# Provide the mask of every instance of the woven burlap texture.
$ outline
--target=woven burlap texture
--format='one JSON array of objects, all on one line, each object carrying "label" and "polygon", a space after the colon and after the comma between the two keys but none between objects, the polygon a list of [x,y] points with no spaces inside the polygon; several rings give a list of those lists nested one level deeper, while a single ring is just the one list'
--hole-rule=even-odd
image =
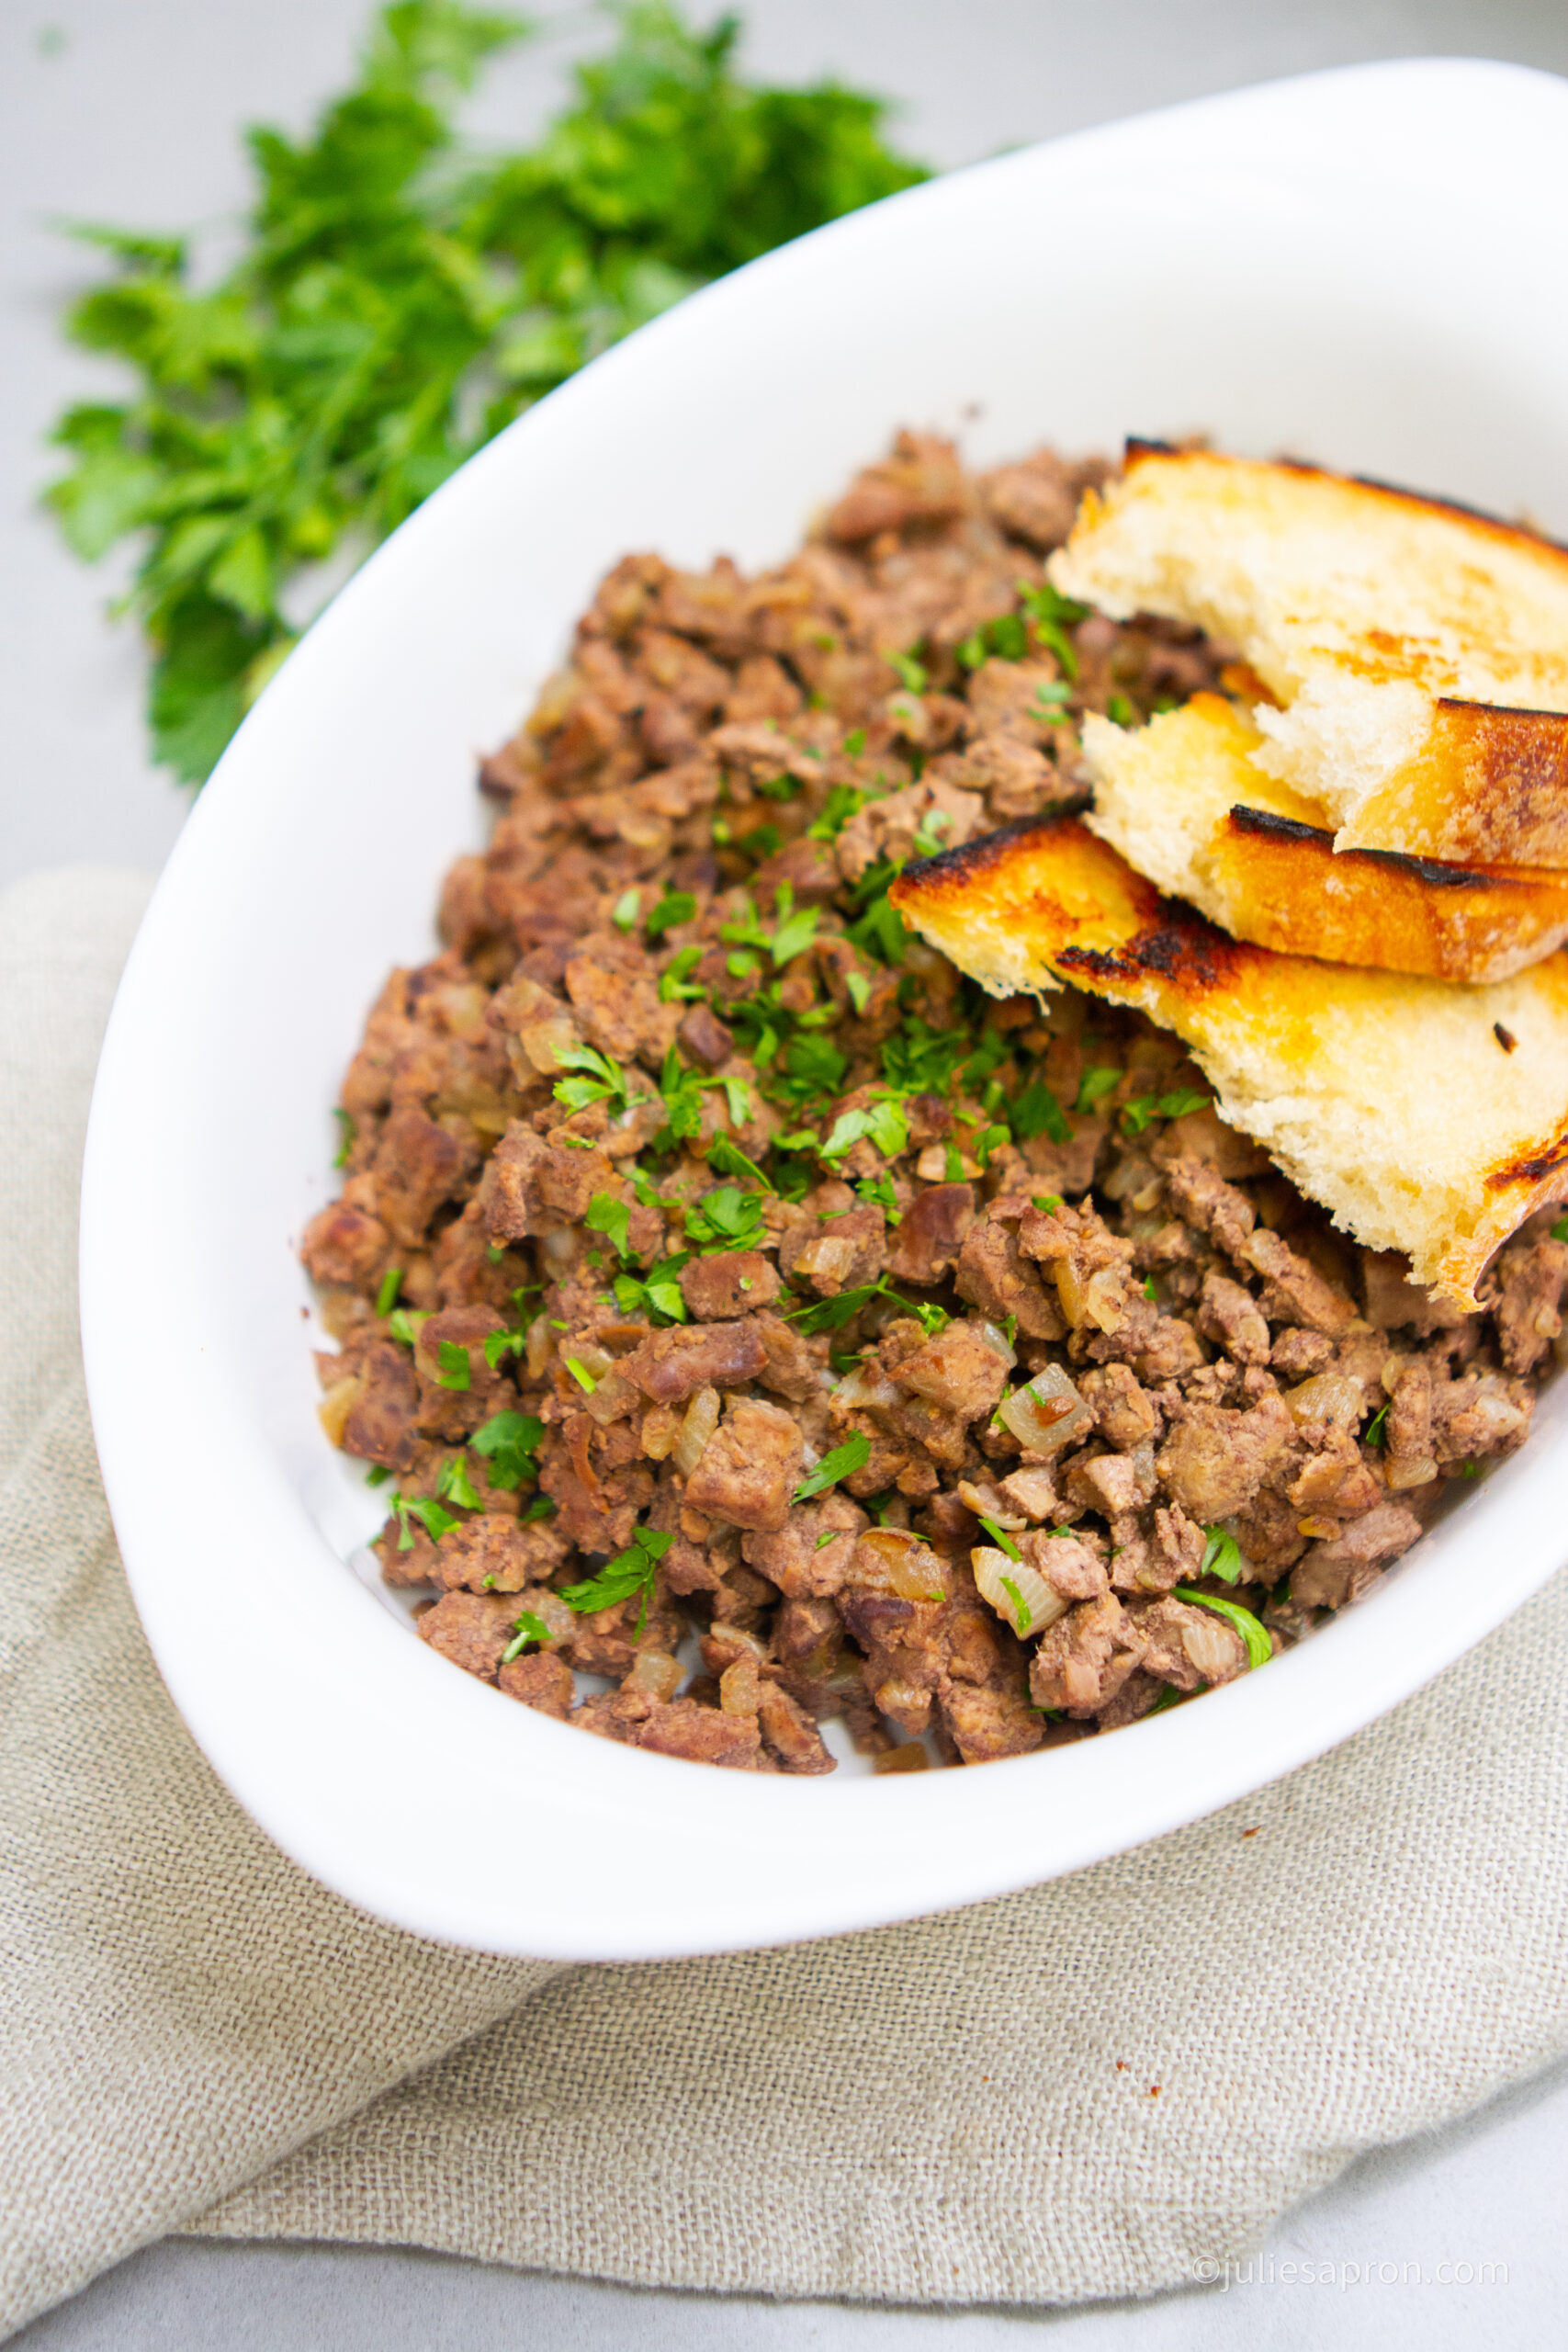
[{"label": "woven burlap texture", "polygon": [[[7,2046],[0,2133],[0,2328],[11,2329],[139,2245],[170,2231],[418,2245],[495,2261],[662,2285],[923,2301],[1041,2302],[1158,2290],[1252,2250],[1283,2207],[1326,2182],[1360,2151],[1453,2117],[1568,2047],[1568,1577],[1561,1577],[1460,1667],[1334,1754],[1211,1820],[1067,1881],[951,1917],[817,1946],[698,1962],[565,1971],[454,1953],[379,1927],[322,1891],[268,1846],[209,1771],[161,1688],[130,1604],[97,1479],[75,1354],[73,1238],[75,1182],[90,1075],[114,978],[146,887],[131,876],[79,871],[27,883],[0,906],[0,1168],[11,1346],[0,1358],[0,1988]],[[178,1505],[178,1431],[170,1431],[170,1510]]]}]

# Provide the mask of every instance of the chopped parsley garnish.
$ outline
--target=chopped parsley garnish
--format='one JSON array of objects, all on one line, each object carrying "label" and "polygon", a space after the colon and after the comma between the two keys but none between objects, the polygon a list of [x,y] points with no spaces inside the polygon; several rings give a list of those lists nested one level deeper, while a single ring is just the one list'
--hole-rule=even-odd
[{"label": "chopped parsley garnish", "polygon": [[661,976],[659,988],[660,1000],[663,1002],[700,1001],[708,993],[704,988],[690,981],[688,976],[701,960],[704,952],[699,945],[691,944],[677,951]]},{"label": "chopped parsley garnish", "polygon": [[487,1460],[489,1485],[502,1491],[514,1491],[524,1483],[537,1480],[536,1451],[544,1435],[544,1424],[537,1419],[511,1408],[494,1415],[468,1441],[470,1447]]},{"label": "chopped parsley garnish", "polygon": [[1027,1634],[1031,1622],[1031,1611],[1016,1581],[1003,1574],[998,1580],[1002,1589],[1008,1595],[1014,1608],[1016,1631],[1021,1637]]},{"label": "chopped parsley garnish", "polygon": [[814,1550],[818,1552],[837,1540],[839,1536],[848,1532],[840,1529],[825,1529],[818,1533],[814,1545]]},{"label": "chopped parsley garnish", "polygon": [[649,914],[645,926],[646,934],[649,941],[657,941],[668,930],[694,920],[697,912],[697,901],[693,894],[682,891],[666,892]]},{"label": "chopped parsley garnish", "polygon": [[586,1394],[592,1395],[599,1385],[598,1377],[593,1374],[576,1357],[566,1357],[566,1368]]},{"label": "chopped parsley garnish", "polygon": [[1149,1303],[1157,1304],[1157,1291],[1154,1275],[1151,1273],[1145,1277],[1142,1286],[1143,1295]]},{"label": "chopped parsley garnish", "polygon": [[589,1045],[578,1044],[557,1048],[556,1060],[559,1066],[576,1074],[558,1080],[554,1089],[555,1097],[570,1111],[579,1112],[600,1101],[614,1102],[619,1109],[628,1106],[631,1099],[627,1076],[615,1060]]},{"label": "chopped parsley garnish", "polygon": [[760,1216],[762,1194],[750,1193],[743,1193],[734,1185],[725,1184],[709,1193],[685,1212],[685,1230],[705,1255],[737,1250],[754,1250],[765,1243],[768,1232]]},{"label": "chopped parsley garnish", "polygon": [[1551,1239],[1561,1242],[1568,1242],[1568,1216],[1554,1222],[1550,1230]]},{"label": "chopped parsley garnish", "polygon": [[717,1174],[742,1177],[753,1181],[766,1192],[773,1192],[774,1188],[755,1162],[740,1150],[730,1136],[721,1134],[715,1138],[706,1154],[708,1165]]},{"label": "chopped parsley garnish", "polygon": [[396,1303],[402,1280],[402,1270],[392,1266],[384,1273],[377,1296],[376,1314],[382,1318],[389,1316]]},{"label": "chopped parsley garnish", "polygon": [[513,1622],[514,1638],[502,1655],[501,1664],[504,1666],[522,1655],[531,1642],[544,1647],[550,1639],[548,1628],[537,1615],[528,1611],[523,1611]]},{"label": "chopped parsley garnish", "polygon": [[1245,1565],[1236,1538],[1218,1524],[1210,1524],[1203,1529],[1206,1541],[1199,1572],[1202,1576],[1211,1576],[1233,1585],[1241,1580]]},{"label": "chopped parsley garnish", "polygon": [[594,1613],[620,1603],[640,1593],[641,1604],[635,1633],[639,1636],[647,1623],[649,1603],[656,1581],[659,1562],[674,1539],[671,1533],[638,1528],[626,1549],[607,1562],[592,1577],[562,1589],[558,1597],[577,1613]]},{"label": "chopped parsley garnish", "polygon": [[1158,1097],[1138,1095],[1122,1107],[1122,1121],[1127,1132],[1134,1136],[1142,1134],[1156,1117],[1174,1119],[1208,1107],[1212,1099],[1208,1094],[1193,1090],[1177,1090]]},{"label": "chopped parsley garnish", "polygon": [[345,1169],[356,1138],[356,1124],[351,1114],[338,1106],[333,1114],[340,1125],[339,1147],[332,1164],[336,1169]]},{"label": "chopped parsley garnish", "polygon": [[830,1451],[795,1488],[793,1499],[798,1505],[860,1471],[868,1464],[871,1454],[870,1440],[862,1432],[855,1432],[841,1444]]},{"label": "chopped parsley garnish", "polygon": [[1178,1586],[1173,1596],[1179,1600],[1208,1609],[1224,1618],[1242,1636],[1246,1645],[1249,1668],[1255,1668],[1270,1661],[1273,1652],[1269,1634],[1258,1618],[1240,1604],[1214,1596],[1204,1594],[1192,1588]]},{"label": "chopped parsley garnish", "polygon": [[420,1329],[429,1317],[427,1312],[400,1307],[393,1309],[388,1319],[390,1336],[399,1343],[412,1348],[415,1345]]},{"label": "chopped parsley garnish", "polygon": [[1064,1196],[1054,1193],[1032,1196],[1032,1205],[1043,1214],[1053,1215],[1063,1208],[1065,1204]]},{"label": "chopped parsley garnish", "polygon": [[456,1503],[461,1508],[473,1510],[483,1510],[482,1501],[468,1475],[465,1456],[459,1453],[450,1457],[443,1466],[436,1482],[436,1492],[439,1497]]},{"label": "chopped parsley garnish", "polygon": [[1391,1406],[1386,1402],[1373,1416],[1362,1434],[1362,1442],[1370,1446],[1382,1448],[1386,1444],[1386,1425]]},{"label": "chopped parsley garnish", "polygon": [[467,1391],[470,1387],[471,1376],[470,1358],[468,1347],[453,1341],[442,1340],[437,1343],[437,1383],[444,1387],[455,1391]]},{"label": "chopped parsley garnish", "polygon": [[392,1474],[385,1464],[376,1464],[367,1473],[366,1483],[368,1487],[377,1487],[386,1483]]},{"label": "chopped parsley garnish", "polygon": [[987,658],[993,655],[1010,661],[1021,661],[1028,651],[1028,639],[1023,619],[1015,612],[1010,612],[983,624],[956,648],[957,659],[964,667],[971,671],[978,669]]},{"label": "chopped parsley garnish", "polygon": [[980,1523],[995,1544],[1010,1558],[1016,1562],[1021,1561],[1021,1555],[1018,1546],[1010,1534],[1003,1529],[990,1517],[980,1514]]},{"label": "chopped parsley garnish", "polygon": [[1036,584],[1021,580],[1017,584],[1020,598],[1028,614],[1034,638],[1055,654],[1067,680],[1076,681],[1078,672],[1077,652],[1066,631],[1089,616],[1089,608],[1061,594],[1048,581]]},{"label": "chopped parsley garnish", "polygon": [[[1136,723],[1136,714],[1132,703],[1125,694],[1116,692],[1108,698],[1107,714],[1113,722],[1122,728],[1133,728]],[[1157,1712],[1159,1702],[1151,1712]]]},{"label": "chopped parsley garnish", "polygon": [[871,1104],[840,1113],[821,1149],[821,1157],[827,1160],[845,1154],[863,1138],[869,1139],[884,1158],[894,1159],[908,1146],[908,1123],[903,1108],[890,1091],[880,1090]]},{"label": "chopped parsley garnish", "polygon": [[1021,1140],[1026,1141],[1042,1133],[1060,1147],[1073,1140],[1074,1131],[1055,1093],[1041,1079],[1032,1080],[1014,1100],[1010,1108],[1010,1121],[1014,1134]]},{"label": "chopped parsley garnish", "polygon": [[928,687],[928,672],[915,650],[889,654],[886,658],[905,689],[916,695],[923,695]]},{"label": "chopped parsley garnish", "polygon": [[604,1235],[615,1250],[618,1257],[624,1260],[629,1255],[629,1228],[630,1210],[627,1204],[609,1193],[600,1193],[592,1195],[584,1217],[584,1224],[590,1229]]},{"label": "chopped parsley garnish", "polygon": [[617,899],[612,910],[611,918],[615,926],[624,932],[628,932],[636,925],[640,909],[640,893],[635,888],[628,888]]},{"label": "chopped parsley garnish", "polygon": [[434,1498],[406,1498],[395,1491],[389,1500],[400,1526],[397,1548],[400,1553],[413,1549],[414,1536],[409,1522],[412,1518],[418,1518],[434,1542],[438,1541],[446,1532],[462,1523],[456,1514],[446,1510]]},{"label": "chopped parsley garnish", "polygon": [[[807,830],[807,839],[833,842],[851,818],[868,801],[883,796],[875,790],[840,784],[830,786],[821,815]],[[864,749],[864,731],[857,730],[860,739],[846,738],[844,750],[857,752]]]},{"label": "chopped parsley garnish", "polygon": [[1120,1082],[1122,1072],[1117,1069],[1098,1065],[1086,1070],[1081,1078],[1074,1107],[1078,1114],[1092,1113],[1095,1105]]}]

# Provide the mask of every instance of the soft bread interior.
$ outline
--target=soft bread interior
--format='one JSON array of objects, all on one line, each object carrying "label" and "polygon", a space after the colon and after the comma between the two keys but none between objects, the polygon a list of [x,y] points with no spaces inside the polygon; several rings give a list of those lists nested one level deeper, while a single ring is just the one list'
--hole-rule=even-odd
[{"label": "soft bread interior", "polygon": [[1335,854],[1325,810],[1258,770],[1254,756],[1263,740],[1256,724],[1224,697],[1206,694],[1133,731],[1091,715],[1083,725],[1084,752],[1096,798],[1085,822],[1166,894],[1185,899],[1239,938],[1285,952],[1459,981],[1482,982],[1505,978],[1555,949],[1568,935],[1568,871],[1443,865],[1387,852]]},{"label": "soft bread interior", "polygon": [[1231,940],[1190,909],[1166,898],[1076,820],[1055,818],[998,833],[906,869],[889,893],[906,922],[996,996],[1040,992],[1065,982],[1141,1010],[1181,1036],[1214,1086],[1222,1116],[1263,1145],[1302,1190],[1369,1248],[1405,1251],[1418,1281],[1472,1308],[1475,1282],[1496,1247],[1536,1208],[1568,1191],[1568,953],[1560,953],[1509,979],[1477,988],[1314,961]]},{"label": "soft bread interior", "polygon": [[1057,588],[1119,618],[1143,611],[1183,621],[1237,649],[1274,698],[1257,707],[1258,768],[1324,808],[1340,847],[1375,847],[1453,862],[1568,867],[1568,552],[1528,532],[1410,494],[1306,468],[1133,444],[1122,480],[1087,496],[1071,537],[1047,567]]}]

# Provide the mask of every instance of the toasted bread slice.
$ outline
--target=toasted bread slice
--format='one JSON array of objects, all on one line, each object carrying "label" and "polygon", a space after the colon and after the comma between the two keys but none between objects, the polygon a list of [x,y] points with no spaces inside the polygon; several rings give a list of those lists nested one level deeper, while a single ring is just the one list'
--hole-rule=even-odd
[{"label": "toasted bread slice", "polygon": [[1251,757],[1262,739],[1250,720],[1222,696],[1204,694],[1133,731],[1094,716],[1085,721],[1082,742],[1096,799],[1084,821],[1165,893],[1190,900],[1235,937],[1287,953],[1472,983],[1504,978],[1555,949],[1568,935],[1568,872],[1540,868],[1477,867],[1441,864],[1385,851],[1335,852],[1323,808],[1260,773]]},{"label": "toasted bread slice", "polygon": [[1142,1011],[1182,1038],[1214,1086],[1224,1119],[1261,1144],[1303,1192],[1369,1248],[1406,1252],[1416,1281],[1473,1308],[1477,1278],[1495,1250],[1538,1207],[1568,1193],[1568,953],[1560,953],[1511,978],[1478,988],[1314,961],[1232,940],[1186,906],[1167,899],[1077,820],[1057,817],[1007,830],[907,868],[889,893],[904,920],[996,996],[1042,991],[1064,982]]},{"label": "toasted bread slice", "polygon": [[1102,493],[1089,492],[1071,537],[1047,567],[1056,587],[1120,618],[1143,610],[1198,626],[1238,650],[1273,699],[1257,707],[1260,768],[1327,810],[1338,848],[1376,848],[1461,864],[1568,867],[1568,551],[1525,530],[1399,491],[1314,469],[1130,444],[1126,473]]}]

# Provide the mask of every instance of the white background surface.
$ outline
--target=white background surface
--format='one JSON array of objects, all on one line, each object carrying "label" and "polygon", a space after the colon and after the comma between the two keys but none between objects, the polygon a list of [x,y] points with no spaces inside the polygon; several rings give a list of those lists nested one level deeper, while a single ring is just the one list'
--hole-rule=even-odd
[{"label": "white background surface", "polygon": [[[892,2313],[654,2296],[493,2272],[419,2255],[171,2245],[149,2251],[27,2332],[28,2352],[119,2348],[499,2346],[503,2345],[841,2346],[847,2352],[914,2342],[942,2352],[1056,2339],[1139,2352],[1189,2346],[1530,2346],[1562,2340],[1568,2068],[1427,2143],[1371,2158],[1281,2226],[1265,2258],[1273,2283],[1061,2315]],[[53,321],[82,265],[46,226],[62,213],[164,229],[204,223],[218,252],[245,192],[236,127],[258,117],[298,127],[343,74],[363,12],[354,0],[5,0],[0,11],[0,534],[1,881],[72,858],[158,864],[179,825],[185,797],[145,763],[136,644],[101,617],[119,579],[76,566],[32,503],[50,467],[39,438],[62,402],[112,387],[114,372],[61,345]],[[1493,54],[1568,73],[1568,6],[1548,0],[752,0],[750,60],[782,79],[829,69],[906,99],[901,142],[940,164],[1174,99],[1315,66],[1397,53]],[[499,137],[525,134],[548,103],[586,19],[574,10],[562,35],[497,70],[476,120]]]}]

